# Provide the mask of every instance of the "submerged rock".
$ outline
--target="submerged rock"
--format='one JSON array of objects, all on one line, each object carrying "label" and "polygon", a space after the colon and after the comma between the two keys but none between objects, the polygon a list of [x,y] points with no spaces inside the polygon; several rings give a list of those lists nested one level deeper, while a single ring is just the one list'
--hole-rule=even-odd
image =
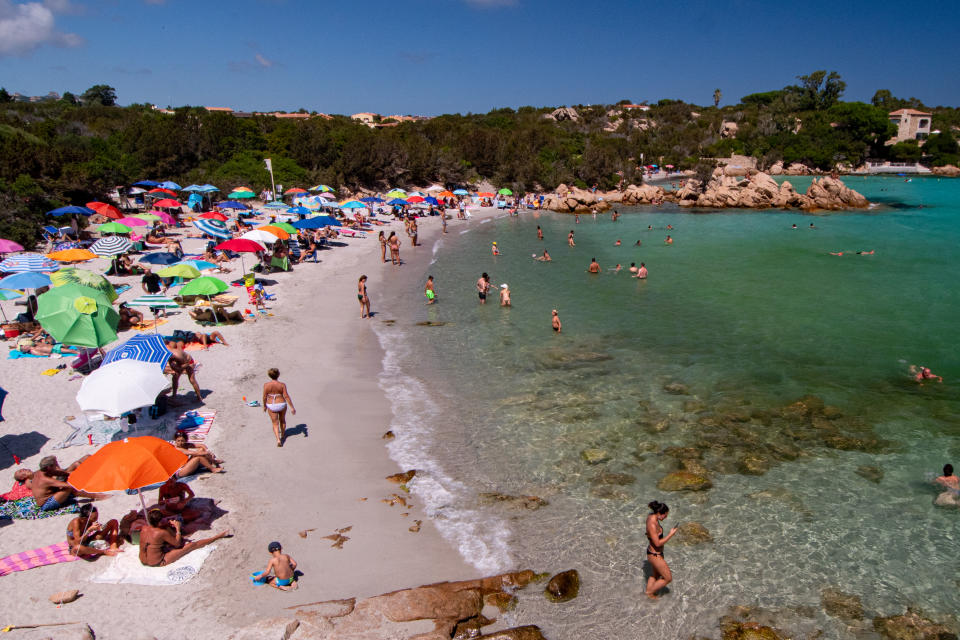
[{"label": "submerged rock", "polygon": [[545,640],[539,627],[535,625],[527,625],[525,626],[512,628],[481,636],[478,640]]},{"label": "submerged rock", "polygon": [[830,588],[826,588],[821,591],[821,601],[824,611],[831,616],[839,618],[848,621],[862,620],[864,613],[863,605],[859,596],[845,593],[838,589]]},{"label": "submerged rock", "polygon": [[546,500],[537,496],[516,496],[493,492],[484,492],[479,494],[479,501],[481,505],[489,505],[501,503],[516,508],[530,510],[535,510],[540,508],[549,504]]},{"label": "submerged rock", "polygon": [[611,485],[599,485],[592,488],[590,492],[594,497],[606,499],[628,500],[631,496],[626,492]]},{"label": "submerged rock", "polygon": [[749,475],[762,475],[770,469],[770,463],[767,459],[755,454],[749,454],[742,457],[738,464],[738,468],[742,474]]},{"label": "submerged rock", "polygon": [[678,526],[678,532],[677,537],[679,544],[686,545],[694,545],[714,541],[708,530],[702,525],[696,522],[685,522]]},{"label": "submerged rock", "polygon": [[610,457],[609,453],[602,449],[591,448],[581,451],[581,458],[590,465],[596,465],[608,461]]},{"label": "submerged rock", "polygon": [[724,619],[721,624],[722,634],[722,640],[783,640],[782,636],[775,630],[771,627],[752,622],[740,622],[728,619]]},{"label": "submerged rock", "polygon": [[610,472],[601,472],[591,481],[596,485],[629,485],[635,483],[636,478],[630,474]]},{"label": "submerged rock", "polygon": [[874,618],[873,623],[874,629],[884,638],[891,640],[957,640],[958,636],[954,631],[944,625],[936,623],[922,616],[918,611],[908,608],[906,613],[898,616],[882,617]]},{"label": "submerged rock", "polygon": [[579,594],[580,582],[579,575],[576,569],[572,569],[557,574],[552,577],[545,589],[544,593],[548,600],[555,603],[562,603],[574,599]]},{"label": "submerged rock", "polygon": [[858,475],[874,483],[880,483],[880,482],[884,476],[884,471],[878,467],[863,465],[857,468],[855,472]]},{"label": "submerged rock", "polygon": [[688,386],[682,383],[678,382],[672,382],[664,385],[663,390],[667,393],[673,395],[689,395],[690,392]]},{"label": "submerged rock", "polygon": [[517,603],[517,598],[511,594],[501,591],[488,594],[484,598],[485,604],[497,607],[502,613],[514,609]]},{"label": "submerged rock", "polygon": [[700,491],[712,488],[712,483],[707,477],[684,471],[676,471],[668,474],[657,483],[657,487],[661,490],[666,491]]}]

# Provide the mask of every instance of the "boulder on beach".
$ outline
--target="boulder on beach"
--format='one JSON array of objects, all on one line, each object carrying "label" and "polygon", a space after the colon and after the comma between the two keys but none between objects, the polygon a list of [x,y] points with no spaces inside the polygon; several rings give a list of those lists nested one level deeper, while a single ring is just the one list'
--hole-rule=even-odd
[{"label": "boulder on beach", "polygon": [[960,170],[957,166],[949,164],[941,167],[935,167],[930,170],[935,175],[946,177],[956,177],[960,176]]},{"label": "boulder on beach", "polygon": [[556,603],[566,602],[575,598],[579,594],[580,582],[579,575],[576,569],[572,569],[557,574],[552,577],[544,590],[544,594],[549,601]]}]

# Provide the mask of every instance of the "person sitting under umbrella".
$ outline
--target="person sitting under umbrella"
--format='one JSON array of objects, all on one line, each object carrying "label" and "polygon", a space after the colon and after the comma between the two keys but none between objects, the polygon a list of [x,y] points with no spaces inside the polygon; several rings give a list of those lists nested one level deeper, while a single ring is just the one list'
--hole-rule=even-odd
[{"label": "person sitting under umbrella", "polygon": [[193,533],[199,530],[209,528],[211,517],[210,511],[189,504],[195,495],[191,488],[185,483],[179,482],[176,475],[170,478],[160,487],[158,495],[158,509],[166,516],[172,518],[181,518],[184,526],[182,532],[188,534]]},{"label": "person sitting under umbrella", "polygon": [[[116,519],[109,520],[104,526],[98,522],[98,510],[90,502],[81,506],[78,516],[67,525],[66,538],[70,551],[75,556],[94,557],[102,555],[114,556],[119,553],[119,546],[122,541],[119,535],[119,525]],[[88,545],[93,540],[105,541],[109,547],[105,549]]]},{"label": "person sitting under umbrella", "polygon": [[230,259],[222,250],[218,255],[212,242],[207,244],[205,251],[203,255],[203,260],[212,263],[217,264],[220,272],[229,272],[229,269],[224,269],[222,265],[225,262],[230,263]]},{"label": "person sitting under umbrella", "polygon": [[144,320],[143,315],[140,311],[129,308],[125,302],[119,304],[118,311],[119,317],[118,330],[124,330],[132,328],[133,326],[142,324]]},{"label": "person sitting under umbrella", "polygon": [[[159,509],[153,509],[147,513],[147,524],[141,529],[139,558],[143,565],[153,567],[161,567],[175,562],[192,551],[202,548],[220,539],[231,535],[228,529],[212,537],[186,543],[182,536],[180,519],[167,519]],[[165,526],[165,520],[171,527]]]}]

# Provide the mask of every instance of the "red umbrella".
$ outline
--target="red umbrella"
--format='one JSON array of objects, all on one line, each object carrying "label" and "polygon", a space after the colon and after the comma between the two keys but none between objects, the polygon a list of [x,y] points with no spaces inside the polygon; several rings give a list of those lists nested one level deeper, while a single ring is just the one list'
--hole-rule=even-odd
[{"label": "red umbrella", "polygon": [[98,213],[109,218],[118,219],[124,216],[115,206],[106,203],[94,201],[86,204],[86,207],[92,209]]},{"label": "red umbrella", "polygon": [[161,188],[156,188],[146,192],[151,194],[156,193],[162,193],[167,194],[175,198],[177,197],[177,193],[169,189]]},{"label": "red umbrella", "polygon": [[284,192],[285,195],[296,194],[308,193],[309,192],[301,188],[290,188]]},{"label": "red umbrella", "polygon": [[424,198],[420,196],[411,196],[406,199],[408,203],[420,203],[424,202]]},{"label": "red umbrella", "polygon": [[[239,252],[254,252],[266,251],[264,246],[252,240],[243,238],[235,238],[216,245],[215,249]],[[245,273],[245,268],[243,265],[243,259],[241,255],[241,261],[242,269]]]},{"label": "red umbrella", "polygon": [[226,216],[218,212],[208,212],[203,214],[198,217],[209,219],[214,219],[218,220],[222,222],[226,222],[229,218]]},{"label": "red umbrella", "polygon": [[182,203],[172,199],[164,199],[157,201],[154,205],[154,207],[161,208],[179,208],[183,206]]}]

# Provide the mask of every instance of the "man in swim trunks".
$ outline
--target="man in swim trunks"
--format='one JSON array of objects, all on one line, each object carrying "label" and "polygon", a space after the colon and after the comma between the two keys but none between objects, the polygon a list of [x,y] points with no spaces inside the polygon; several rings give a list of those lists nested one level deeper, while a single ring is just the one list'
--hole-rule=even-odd
[{"label": "man in swim trunks", "polygon": [[196,363],[192,357],[185,352],[179,342],[167,339],[165,344],[172,354],[168,363],[172,372],[172,376],[170,396],[172,405],[176,396],[179,383],[180,376],[186,374],[190,383],[193,388],[199,403],[203,405],[203,397],[196,376]]},{"label": "man in swim trunks", "polygon": [[84,497],[94,499],[100,499],[105,496],[78,491],[65,481],[68,476],[86,457],[72,464],[65,470],[60,468],[55,456],[47,456],[40,460],[38,471],[34,472],[31,481],[33,496],[37,506],[43,511],[51,511],[73,503],[76,497]]},{"label": "man in swim trunks", "polygon": [[160,510],[154,509],[147,513],[147,525],[142,528],[140,534],[140,546],[139,557],[142,564],[151,567],[164,566],[175,562],[192,551],[201,548],[229,535],[230,531],[224,531],[210,538],[185,543],[182,537],[180,519],[174,519],[169,520],[172,530],[164,525],[166,519]]},{"label": "man in swim trunks", "polygon": [[427,299],[427,304],[434,304],[436,300],[436,293],[434,289],[434,277],[431,275],[429,275],[424,288],[424,294]]},{"label": "man in swim trunks", "polygon": [[640,279],[647,279],[647,270],[645,266],[645,263],[641,262],[639,269],[638,268],[634,277]]},{"label": "man in swim trunks", "polygon": [[592,258],[588,270],[589,273],[596,274],[601,273],[602,269],[596,260],[596,258]]},{"label": "man in swim trunks", "polygon": [[552,328],[556,333],[560,333],[562,329],[562,324],[558,316],[558,312],[555,308],[552,312]]},{"label": "man in swim trunks", "polygon": [[488,292],[491,286],[489,276],[485,271],[478,280],[476,284],[480,304],[485,304]]}]

